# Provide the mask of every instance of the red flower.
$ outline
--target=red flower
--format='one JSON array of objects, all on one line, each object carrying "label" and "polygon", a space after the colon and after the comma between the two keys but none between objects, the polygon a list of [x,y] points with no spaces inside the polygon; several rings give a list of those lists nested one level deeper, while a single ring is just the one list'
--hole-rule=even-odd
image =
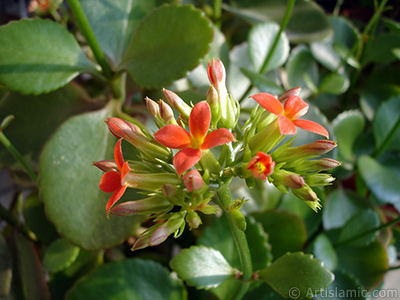
[{"label": "red flower", "polygon": [[218,129],[212,132],[208,133],[211,119],[211,113],[209,105],[206,101],[201,101],[194,106],[190,114],[189,121],[189,125],[190,133],[178,125],[171,124],[163,127],[154,134],[155,139],[161,144],[169,148],[176,149],[183,149],[174,156],[173,163],[179,176],[194,165],[201,159],[202,151],[203,150],[209,149],[235,140],[231,132],[225,128]]},{"label": "red flower", "polygon": [[247,169],[251,169],[254,177],[258,179],[265,180],[267,176],[271,175],[274,171],[275,163],[272,159],[270,155],[267,154],[262,152],[258,152],[256,156],[251,159],[248,165]]},{"label": "red flower", "polygon": [[322,135],[328,138],[330,137],[326,129],[320,125],[314,122],[308,120],[298,119],[300,117],[306,114],[309,108],[309,105],[303,101],[300,97],[296,95],[292,95],[288,97],[288,98],[283,106],[277,98],[270,94],[266,93],[262,93],[250,96],[259,103],[263,108],[272,113],[278,116],[279,125],[281,133],[285,135],[292,134],[296,134],[296,127]]},{"label": "red flower", "polygon": [[111,207],[122,197],[128,185],[129,184],[124,182],[124,178],[129,172],[131,170],[128,164],[128,162],[124,162],[121,146],[121,139],[117,141],[114,150],[114,156],[118,171],[115,170],[106,172],[102,177],[99,186],[102,191],[108,193],[113,193],[106,205],[107,217],[108,217]]}]

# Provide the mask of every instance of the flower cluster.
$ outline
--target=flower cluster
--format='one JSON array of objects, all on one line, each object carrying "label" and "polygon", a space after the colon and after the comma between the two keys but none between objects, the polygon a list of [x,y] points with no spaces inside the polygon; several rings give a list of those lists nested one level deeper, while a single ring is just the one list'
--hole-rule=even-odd
[{"label": "flower cluster", "polygon": [[[245,122],[240,119],[240,106],[227,91],[225,83],[226,78],[225,69],[221,61],[213,59],[208,65],[208,76],[211,84],[205,101],[201,101],[193,106],[188,104],[172,91],[163,90],[165,100],[156,101],[146,98],[147,108],[159,129],[153,135],[142,127],[119,118],[109,118],[106,122],[110,130],[118,139],[114,151],[114,161],[105,161],[95,162],[96,166],[105,172],[100,181],[100,190],[112,194],[106,206],[106,213],[121,216],[144,214],[154,218],[155,224],[142,234],[134,244],[133,249],[139,249],[160,244],[171,234],[178,238],[187,224],[191,229],[196,228],[201,224],[201,214],[215,214],[219,209],[216,205],[212,205],[212,199],[220,183],[229,183],[233,177],[243,178],[251,189],[256,180],[267,180],[283,192],[291,191],[316,211],[320,208],[320,201],[312,187],[329,185],[335,179],[329,174],[321,172],[338,166],[340,162],[326,158],[317,158],[333,149],[337,143],[325,139],[299,146],[294,145],[296,126],[328,138],[328,131],[317,123],[300,118],[306,114],[309,106],[299,95],[301,88],[290,89],[278,98],[268,93],[262,93],[251,96],[255,101],[255,107]],[[136,147],[140,154],[140,160],[125,161],[122,154],[121,145],[122,139]],[[140,200],[128,201],[117,204],[128,187],[148,192],[148,197]],[[231,204],[239,218],[243,217],[239,211],[244,201]]]}]

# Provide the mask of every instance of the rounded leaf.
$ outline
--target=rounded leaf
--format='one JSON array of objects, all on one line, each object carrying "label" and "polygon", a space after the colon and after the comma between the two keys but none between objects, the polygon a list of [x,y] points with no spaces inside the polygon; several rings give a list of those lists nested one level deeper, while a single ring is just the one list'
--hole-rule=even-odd
[{"label": "rounded leaf", "polygon": [[79,247],[73,246],[67,239],[60,238],[51,244],[44,254],[43,263],[43,269],[48,272],[57,272],[62,270],[68,267],[75,261],[78,256],[80,251]]}]

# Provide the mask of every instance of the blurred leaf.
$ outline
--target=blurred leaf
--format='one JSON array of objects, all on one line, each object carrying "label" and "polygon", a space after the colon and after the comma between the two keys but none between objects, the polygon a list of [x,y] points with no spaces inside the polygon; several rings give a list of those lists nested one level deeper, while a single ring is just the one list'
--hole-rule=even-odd
[{"label": "blurred leaf", "polygon": [[24,219],[30,230],[37,236],[38,240],[45,244],[49,244],[53,241],[59,237],[55,229],[53,224],[48,221],[45,211],[44,203],[40,200],[37,191],[27,197],[26,202],[25,200],[23,211]]},{"label": "blurred leaf", "polygon": [[393,54],[392,49],[396,48],[400,48],[400,34],[394,33],[383,33],[376,36],[371,42],[365,52],[364,58],[362,62],[363,66],[369,63],[389,63],[394,61],[398,58]]},{"label": "blurred leaf", "polygon": [[[252,62],[254,70],[260,72],[262,68],[264,63],[270,52],[274,42],[279,32],[279,25],[274,23],[262,23],[252,28],[249,34],[248,41],[248,46],[249,56]],[[289,42],[285,34],[283,32],[279,38],[278,43],[268,64],[263,73],[264,73],[270,70],[273,70],[284,64],[288,56],[289,52]]]},{"label": "blurred leaf", "polygon": [[[388,136],[391,131],[395,125],[399,118],[400,104],[400,96],[391,98],[391,99],[381,104],[376,112],[373,122],[373,132],[376,144],[376,148],[379,148]],[[397,130],[389,145],[388,144],[386,150],[400,150],[400,130]]]},{"label": "blurred leaf", "polygon": [[134,32],[130,43],[119,67],[118,70],[127,69],[135,82],[145,87],[156,87],[165,85],[176,79],[183,77],[186,72],[197,66],[201,58],[207,53],[213,34],[212,28],[209,21],[203,16],[201,11],[195,9],[191,6],[170,5],[166,5],[153,11],[142,20]]},{"label": "blurred leaf", "polygon": [[166,269],[157,263],[148,260],[136,259],[130,259],[101,266],[89,275],[80,280],[70,291],[65,300],[123,300],[127,299],[132,300],[143,300],[166,299],[182,300],[186,299],[186,292],[181,282],[169,274]]},{"label": "blurred leaf", "polygon": [[70,266],[75,261],[79,254],[79,248],[73,245],[66,239],[60,238],[54,242],[47,248],[43,258],[43,267],[45,271],[52,273],[60,271]]},{"label": "blurred leaf", "polygon": [[347,221],[351,219],[354,215],[368,207],[364,199],[356,194],[351,193],[339,188],[328,195],[327,199],[322,212],[323,216],[323,225],[326,230],[337,228],[344,226]]},{"label": "blurred leaf", "polygon": [[339,261],[338,270],[345,271],[352,273],[355,277],[359,279],[361,283],[366,289],[370,289],[379,285],[384,278],[384,276],[388,269],[388,257],[385,249],[377,240],[367,246],[361,247],[341,247],[337,249]]},{"label": "blurred leaf", "polygon": [[351,50],[359,38],[359,34],[354,26],[347,20],[341,17],[330,17],[329,20],[330,24],[333,28],[334,34],[329,40],[311,43],[311,51],[316,60],[329,70],[333,72],[339,71],[343,60],[352,65],[357,64],[352,55]]},{"label": "blurred leaf", "polygon": [[337,139],[338,145],[338,160],[348,169],[352,169],[354,162],[355,158],[355,154],[354,145],[356,141],[358,136],[363,132],[365,125],[365,120],[361,112],[357,110],[350,110],[340,113],[332,122],[333,128]]},{"label": "blurred leaf", "polygon": [[236,271],[232,268],[219,251],[203,246],[191,246],[190,248],[184,249],[170,261],[171,268],[177,273],[179,278],[186,281],[188,285],[194,286],[198,288],[209,288],[218,286],[226,280],[233,277]]},{"label": "blurred leaf", "polygon": [[292,298],[299,299],[308,298],[317,292],[331,284],[334,279],[334,275],[325,267],[324,267],[322,262],[312,257],[311,255],[298,252],[296,253],[288,253],[278,259],[267,268],[259,271],[259,279],[268,283],[276,291],[286,298]]},{"label": "blurred leaf", "polygon": [[75,39],[71,34],[58,24],[49,20],[35,19],[23,19],[0,27],[0,82],[8,86],[11,90],[18,91],[25,94],[38,94],[50,92],[65,85],[82,72],[88,72],[92,73],[97,72],[95,65],[86,58]]},{"label": "blurred leaf", "polygon": [[[305,0],[297,0],[291,15],[289,23],[287,27],[286,32],[291,42],[308,42],[322,39],[331,34],[331,29],[327,18],[323,10],[316,3]],[[287,5],[287,1],[275,0],[249,0],[245,1],[241,0],[230,0],[231,6],[224,6],[224,8],[252,22],[264,22],[273,21],[280,24],[285,14]]]},{"label": "blurred leaf", "polygon": [[228,91],[232,94],[234,98],[240,99],[247,89],[251,83],[249,79],[241,71],[242,67],[255,72],[253,69],[249,69],[253,67],[252,61],[250,60],[248,48],[248,43],[243,43],[236,46],[230,51],[230,67],[227,74],[227,85]]},{"label": "blurred leaf", "polygon": [[174,1],[152,0],[143,1],[133,0],[98,0],[94,2],[90,0],[84,0],[80,2],[87,17],[101,48],[104,52],[111,60],[114,66],[118,66],[127,48],[133,32],[141,20],[156,7],[166,2],[172,2]]},{"label": "blurred leaf", "polygon": [[55,225],[59,233],[75,244],[85,249],[92,250],[110,247],[119,243],[133,234],[135,228],[140,221],[140,217],[111,217],[109,221],[106,217],[105,205],[110,195],[102,192],[98,187],[102,171],[92,166],[93,162],[112,158],[112,154],[115,138],[109,133],[104,121],[111,113],[113,102],[101,110],[76,116],[70,119],[60,127],[47,143],[41,156],[39,172],[41,196],[45,204],[48,217]]},{"label": "blurred leaf", "polygon": [[377,198],[381,201],[385,203],[390,203],[395,205],[400,203],[400,178],[392,171],[386,167],[381,164],[371,157],[367,156],[360,156],[357,162],[358,169],[367,186]]},{"label": "blurred leaf", "polygon": [[[2,120],[8,115],[12,114],[16,117],[4,131],[7,137],[34,169],[36,169],[43,146],[53,132],[67,119],[73,115],[90,109],[99,108],[99,105],[85,101],[85,93],[76,85],[71,84],[52,93],[36,96],[24,96],[17,93],[11,93],[4,99],[0,103],[0,120]],[[11,168],[20,170],[22,168],[15,160],[4,146],[0,143],[0,164]]]},{"label": "blurred leaf", "polygon": [[291,54],[288,60],[286,65],[286,69],[288,74],[288,83],[290,87],[295,87],[299,86],[302,87],[302,91],[301,95],[305,98],[312,94],[313,90],[306,82],[305,78],[306,74],[314,86],[317,86],[319,80],[318,69],[317,64],[311,53],[307,47],[303,45],[300,45],[292,49]]},{"label": "blurred leaf", "polygon": [[319,92],[322,93],[326,93],[336,95],[340,95],[346,92],[349,87],[350,83],[349,78],[348,80],[347,76],[342,76],[336,73],[331,73],[329,74],[323,78],[319,86]]},{"label": "blurred leaf", "polygon": [[358,300],[362,300],[366,299],[361,291],[364,291],[364,289],[358,280],[351,274],[339,270],[334,272],[335,279],[332,284],[327,287],[327,289],[322,290],[320,294],[316,295],[314,298],[318,300],[328,299],[347,300],[351,300],[355,299]]},{"label": "blurred leaf", "polygon": [[301,250],[304,243],[307,237],[304,221],[297,215],[289,211],[274,209],[276,210],[269,210],[262,213],[257,213],[253,214],[254,218],[263,226],[264,231],[268,234],[269,240],[268,240],[271,245],[271,250],[274,260],[275,260],[287,252],[292,252]]},{"label": "blurred leaf", "polygon": [[254,72],[244,68],[241,68],[241,72],[249,79],[250,79],[251,83],[258,88],[261,92],[265,92],[269,93],[273,95],[280,95],[284,92],[281,86],[274,81],[268,78],[264,75]]},{"label": "blurred leaf", "polygon": [[266,282],[262,282],[261,284],[258,284],[258,286],[252,289],[251,286],[249,290],[243,298],[243,300],[281,300],[286,299],[272,289]]},{"label": "blurred leaf", "polygon": [[[376,212],[371,209],[367,209],[369,210],[364,210],[351,217],[342,228],[338,240],[335,242],[339,244],[342,242],[347,241],[346,245],[353,246],[365,246],[371,243],[375,238],[378,232],[373,232],[361,238],[355,238],[359,235],[367,231],[378,227],[380,223],[379,217]],[[353,240],[351,241],[348,240],[354,238]]]},{"label": "blurred leaf", "polygon": [[332,271],[336,269],[338,262],[338,258],[336,253],[329,239],[323,234],[319,234],[313,241],[311,245],[310,246],[310,251],[314,254],[315,258],[320,260],[324,262],[324,264],[328,269]]},{"label": "blurred leaf", "polygon": [[8,299],[8,295],[9,295],[12,278],[12,266],[11,255],[10,250],[6,241],[2,234],[1,236],[0,234],[0,299]]},{"label": "blurred leaf", "polygon": [[400,33],[400,23],[390,19],[386,18],[382,18],[382,22],[391,32],[396,33]]}]

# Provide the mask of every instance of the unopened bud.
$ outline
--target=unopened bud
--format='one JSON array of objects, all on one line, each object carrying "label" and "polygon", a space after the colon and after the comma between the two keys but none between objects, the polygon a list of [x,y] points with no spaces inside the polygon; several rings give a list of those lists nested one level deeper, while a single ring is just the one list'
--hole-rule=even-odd
[{"label": "unopened bud", "polygon": [[292,193],[297,197],[302,200],[316,212],[322,207],[320,203],[320,201],[317,195],[310,187],[306,185],[306,186],[300,189],[296,189],[292,190]]},{"label": "unopened bud", "polygon": [[129,172],[125,177],[122,184],[128,184],[129,187],[149,191],[157,191],[161,189],[164,184],[176,185],[179,184],[179,179],[174,174],[170,173],[137,173]]},{"label": "unopened bud", "polygon": [[307,159],[325,154],[329,152],[338,145],[336,142],[328,140],[319,140],[308,144],[296,147],[292,147],[287,149],[280,154],[275,160],[278,162],[289,162],[293,161],[297,159]]},{"label": "unopened bud", "polygon": [[338,161],[332,159],[326,158],[322,158],[324,159],[302,161],[300,165],[294,167],[294,170],[299,173],[313,172],[317,172],[330,169],[335,168],[341,165],[342,164]]},{"label": "unopened bud", "polygon": [[186,120],[188,120],[190,115],[191,110],[190,106],[183,101],[178,95],[171,91],[164,89],[162,91],[164,95],[165,100],[176,110],[177,110],[182,117]]},{"label": "unopened bud", "polygon": [[297,174],[281,169],[278,170],[271,175],[274,185],[284,185],[291,188],[292,189],[298,189],[303,188],[306,184],[303,178]]},{"label": "unopened bud", "polygon": [[185,219],[188,224],[190,228],[191,229],[195,229],[199,227],[202,223],[201,219],[197,213],[193,211],[189,210],[187,214],[185,218]]},{"label": "unopened bud", "polygon": [[324,174],[318,173],[316,174],[312,174],[307,176],[306,179],[306,183],[310,186],[324,186],[329,185],[336,179],[329,174]]},{"label": "unopened bud", "polygon": [[207,69],[209,79],[212,85],[218,90],[222,88],[225,88],[226,74],[225,68],[221,60],[214,60],[214,59],[210,62],[208,62]]},{"label": "unopened bud", "polygon": [[169,215],[169,217],[166,222],[156,229],[152,234],[149,241],[149,245],[151,246],[155,246],[160,244],[164,242],[173,232],[175,237],[181,233],[185,224],[184,214],[182,213],[174,213]]},{"label": "unopened bud", "polygon": [[221,106],[219,100],[218,92],[216,90],[214,86],[210,86],[210,87],[207,93],[207,97],[206,100],[209,105],[211,110],[212,120],[211,120],[213,125],[216,126],[217,122],[220,120],[221,116]]},{"label": "unopened bud", "polygon": [[182,179],[186,188],[191,192],[192,191],[197,191],[201,189],[204,184],[203,179],[201,175],[197,170],[194,169],[190,171],[183,176]]},{"label": "unopened bud", "polygon": [[147,108],[150,114],[155,118],[160,118],[160,113],[159,106],[156,102],[151,99],[147,97],[145,99]]},{"label": "unopened bud", "polygon": [[170,184],[164,184],[162,187],[162,191],[165,196],[169,202],[173,204],[178,206],[182,206],[185,205],[184,198],[184,196],[181,191],[178,192],[174,185]]},{"label": "unopened bud", "polygon": [[114,171],[118,171],[118,168],[115,162],[116,161],[106,160],[102,160],[104,161],[93,162],[93,164],[101,170],[105,172]]},{"label": "unopened bud", "polygon": [[164,198],[156,196],[152,196],[147,198],[139,200],[133,201],[124,202],[113,207],[110,212],[115,215],[120,216],[127,216],[143,214],[162,213],[166,212],[172,209],[173,205]]},{"label": "unopened bud", "polygon": [[298,97],[301,91],[301,87],[296,87],[291,89],[290,89],[284,92],[278,99],[279,101],[283,102],[289,98],[289,97],[294,95]]},{"label": "unopened bud", "polygon": [[177,123],[175,119],[173,111],[169,105],[164,102],[165,101],[160,100],[158,103],[159,105],[159,109],[161,118],[165,123],[167,125],[173,124],[176,125]]}]

